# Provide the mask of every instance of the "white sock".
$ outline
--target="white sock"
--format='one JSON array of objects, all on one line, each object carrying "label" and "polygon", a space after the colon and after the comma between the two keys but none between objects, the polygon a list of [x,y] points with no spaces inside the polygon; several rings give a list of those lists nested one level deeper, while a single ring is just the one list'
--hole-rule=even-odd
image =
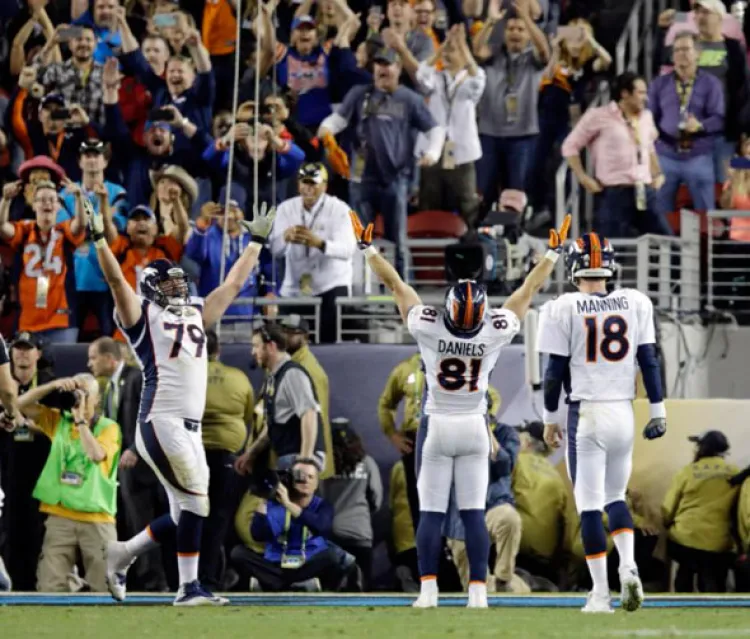
[{"label": "white sock", "polygon": [[148,527],[125,542],[125,549],[132,557],[136,557],[146,551],[159,545],[150,535]]},{"label": "white sock", "polygon": [[588,556],[586,560],[593,584],[593,591],[599,594],[608,594],[609,590],[607,568],[607,557],[605,552],[601,554],[590,558]]},{"label": "white sock", "polygon": [[612,538],[619,554],[619,571],[635,569],[636,567],[634,556],[634,533],[630,530],[622,530]]},{"label": "white sock", "polygon": [[421,578],[421,594],[437,594],[438,590],[436,577]]},{"label": "white sock", "polygon": [[179,581],[180,585],[190,583],[198,579],[198,575],[199,553],[183,554],[178,554],[177,558],[178,562]]},{"label": "white sock", "polygon": [[470,597],[477,596],[486,595],[487,591],[486,583],[476,582],[470,582],[468,589],[468,593]]}]

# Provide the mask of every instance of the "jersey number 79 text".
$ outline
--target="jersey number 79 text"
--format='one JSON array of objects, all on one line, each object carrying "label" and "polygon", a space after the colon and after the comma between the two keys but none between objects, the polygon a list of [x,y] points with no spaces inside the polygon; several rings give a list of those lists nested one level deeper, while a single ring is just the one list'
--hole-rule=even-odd
[{"label": "jersey number 79 text", "polygon": [[175,336],[169,356],[169,358],[177,358],[183,345],[183,340],[186,329],[190,339],[196,346],[195,358],[199,358],[202,356],[204,347],[206,340],[204,331],[199,327],[193,324],[186,325],[181,323],[173,323],[165,322],[164,327],[165,331],[175,331]]}]

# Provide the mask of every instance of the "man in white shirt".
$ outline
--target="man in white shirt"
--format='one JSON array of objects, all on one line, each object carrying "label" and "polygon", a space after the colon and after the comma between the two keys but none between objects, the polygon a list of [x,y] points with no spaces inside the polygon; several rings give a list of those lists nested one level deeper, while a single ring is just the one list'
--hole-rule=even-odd
[{"label": "man in white shirt", "polygon": [[299,172],[299,196],[285,200],[278,208],[276,219],[269,243],[273,256],[285,256],[285,274],[280,293],[281,297],[320,297],[322,301],[320,316],[319,338],[321,343],[334,342],[336,337],[336,297],[350,295],[353,275],[352,261],[356,247],[356,241],[349,222],[349,206],[343,201],[327,194],[328,176],[326,168],[320,163],[304,163]]}]

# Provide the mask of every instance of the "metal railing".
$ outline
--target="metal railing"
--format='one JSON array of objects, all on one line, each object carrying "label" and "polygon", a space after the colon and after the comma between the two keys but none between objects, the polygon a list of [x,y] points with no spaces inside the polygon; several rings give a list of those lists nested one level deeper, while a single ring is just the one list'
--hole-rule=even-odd
[{"label": "metal railing", "polygon": [[707,283],[706,292],[707,310],[728,313],[743,323],[750,321],[750,211],[711,210],[706,213],[709,222],[707,254]]},{"label": "metal railing", "polygon": [[[322,298],[314,297],[301,297],[279,298],[256,297],[251,298],[238,298],[232,303],[240,305],[253,305],[259,307],[278,307],[281,316],[296,313],[307,320],[310,325],[310,335],[312,340],[317,343],[319,339],[321,308]],[[245,316],[226,314],[221,321],[220,339],[223,343],[230,342],[247,343],[251,342],[253,318]]]}]

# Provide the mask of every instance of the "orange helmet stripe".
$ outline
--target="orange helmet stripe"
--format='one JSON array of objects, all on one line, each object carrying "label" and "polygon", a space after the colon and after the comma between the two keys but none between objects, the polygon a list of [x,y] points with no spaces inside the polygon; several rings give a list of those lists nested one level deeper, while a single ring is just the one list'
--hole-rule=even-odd
[{"label": "orange helmet stripe", "polygon": [[473,301],[473,296],[470,282],[467,282],[467,297],[466,304],[463,321],[463,327],[467,329],[473,326],[473,310],[474,306]]},{"label": "orange helmet stripe", "polygon": [[600,268],[602,264],[602,255],[600,238],[597,233],[593,232],[589,233],[590,243],[590,268]]}]

